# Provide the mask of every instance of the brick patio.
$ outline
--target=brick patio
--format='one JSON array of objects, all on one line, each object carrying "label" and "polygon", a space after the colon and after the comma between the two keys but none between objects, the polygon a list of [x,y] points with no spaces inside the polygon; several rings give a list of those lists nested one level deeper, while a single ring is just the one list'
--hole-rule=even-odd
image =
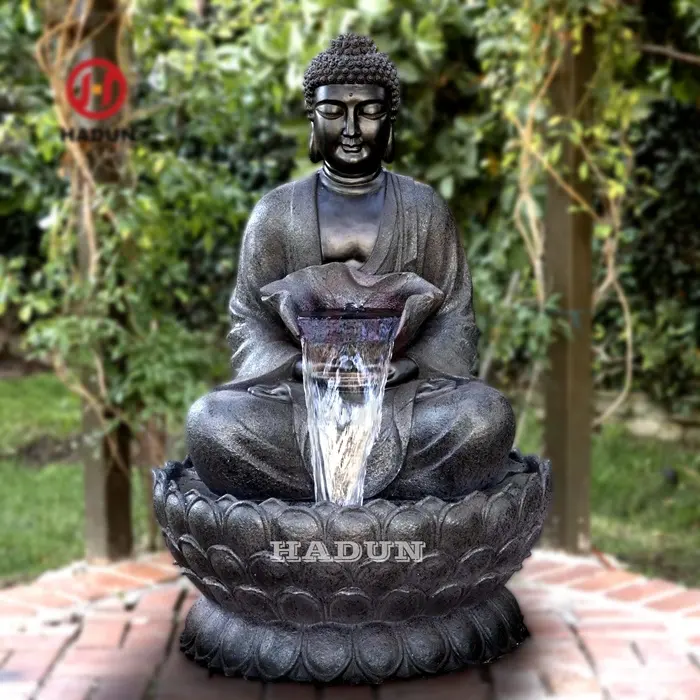
[{"label": "brick patio", "polygon": [[0,700],[334,700],[537,700],[545,698],[576,700],[700,700],[700,591],[686,589],[664,581],[650,580],[591,559],[576,558],[538,549],[509,587],[517,595],[533,637],[513,655],[489,666],[432,679],[392,682],[375,689],[366,687],[319,689],[304,685],[270,684],[208,676],[207,672],[188,661],[179,653],[177,639],[186,614],[198,594],[177,573],[166,554],[106,567],[76,566],[64,571],[48,573],[30,585],[0,591]]}]

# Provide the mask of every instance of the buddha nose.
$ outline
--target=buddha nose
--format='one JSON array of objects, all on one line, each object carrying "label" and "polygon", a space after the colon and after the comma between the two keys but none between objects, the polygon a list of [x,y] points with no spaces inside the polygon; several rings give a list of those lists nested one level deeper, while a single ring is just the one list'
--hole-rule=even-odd
[{"label": "buddha nose", "polygon": [[359,130],[357,126],[357,121],[355,111],[351,109],[352,110],[348,110],[345,124],[344,135],[349,138],[359,136]]}]

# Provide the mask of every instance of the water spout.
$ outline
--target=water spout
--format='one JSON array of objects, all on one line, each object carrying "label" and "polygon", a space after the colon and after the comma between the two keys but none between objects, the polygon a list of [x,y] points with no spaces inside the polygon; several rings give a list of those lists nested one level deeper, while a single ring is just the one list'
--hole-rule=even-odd
[{"label": "water spout", "polygon": [[362,505],[364,481],[367,460],[380,430],[382,405],[399,318],[394,313],[371,310],[325,311],[298,319],[302,343],[303,373],[316,501],[329,501],[345,505]]}]

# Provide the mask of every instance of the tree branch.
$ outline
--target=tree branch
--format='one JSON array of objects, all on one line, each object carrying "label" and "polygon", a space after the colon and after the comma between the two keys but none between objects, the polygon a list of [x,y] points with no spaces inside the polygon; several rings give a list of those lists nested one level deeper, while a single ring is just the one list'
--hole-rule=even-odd
[{"label": "tree branch", "polygon": [[653,44],[643,44],[639,47],[643,52],[660,55],[676,60],[700,67],[700,56],[693,54],[682,52],[672,48]]}]

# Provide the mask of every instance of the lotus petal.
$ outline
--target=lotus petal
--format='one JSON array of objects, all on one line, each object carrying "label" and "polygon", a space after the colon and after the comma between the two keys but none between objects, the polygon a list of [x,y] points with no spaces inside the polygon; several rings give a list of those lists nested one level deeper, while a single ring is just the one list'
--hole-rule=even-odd
[{"label": "lotus petal", "polygon": [[211,546],[216,544],[220,544],[222,540],[222,535],[219,520],[219,515],[215,506],[206,498],[201,496],[193,500],[187,511],[187,521],[190,532],[205,550]]},{"label": "lotus petal", "polygon": [[490,567],[495,557],[494,550],[489,546],[484,546],[470,551],[459,560],[457,567],[457,576],[464,581],[465,584],[474,585],[484,570]]},{"label": "lotus petal", "polygon": [[167,532],[163,531],[163,535],[166,546],[174,558],[176,563],[181,567],[186,567],[187,563],[182,553],[178,547]]},{"label": "lotus petal", "polygon": [[425,497],[416,503],[416,508],[431,514],[437,518],[445,507],[446,503],[441,499],[431,495]]},{"label": "lotus petal", "polygon": [[522,562],[524,558],[523,547],[525,540],[526,533],[516,533],[515,537],[508,542],[498,551],[495,566],[498,570],[504,573],[514,571]]},{"label": "lotus petal", "polygon": [[427,615],[441,616],[453,609],[459,604],[463,594],[463,588],[461,584],[455,583],[451,583],[437,589],[433,594],[429,596],[426,602],[425,611]]},{"label": "lotus petal", "polygon": [[270,534],[266,519],[261,509],[253,503],[240,501],[233,504],[226,513],[224,524],[225,542],[238,556],[244,559],[257,552],[269,549],[270,545]]},{"label": "lotus petal", "polygon": [[326,597],[331,595],[341,589],[352,585],[352,578],[349,567],[338,562],[324,562],[326,563],[304,567],[302,573],[303,586],[308,589],[313,591],[318,595],[322,597]]},{"label": "lotus petal", "polygon": [[459,502],[448,506],[444,513],[440,527],[440,548],[458,557],[477,546],[483,545],[486,540],[482,515],[482,511],[486,501],[486,496],[482,493],[476,492]]},{"label": "lotus petal", "polygon": [[262,628],[257,656],[257,663],[260,670],[267,678],[274,679],[282,678],[292,669],[300,654],[302,638],[302,631],[293,625],[279,621],[274,621]]},{"label": "lotus petal", "polygon": [[208,560],[205,553],[199,545],[192,535],[186,534],[181,537],[178,544],[188,566],[191,570],[201,578],[204,578],[213,574]]},{"label": "lotus petal", "polygon": [[209,548],[207,554],[213,571],[220,581],[230,590],[249,581],[243,564],[239,558],[227,547],[223,545],[214,545]]},{"label": "lotus petal", "polygon": [[237,609],[232,596],[228,589],[215,578],[209,577],[203,579],[203,583],[207,588],[209,592],[208,597],[215,599],[225,610],[233,610]]},{"label": "lotus petal", "polygon": [[254,618],[266,620],[275,619],[278,617],[276,606],[273,600],[263,592],[257,588],[248,585],[238,586],[234,592],[234,599],[240,610]]},{"label": "lotus petal", "polygon": [[200,598],[194,605],[187,616],[183,630],[180,636],[180,645],[182,650],[186,651],[194,644],[201,616],[197,609],[199,605],[207,605],[209,601],[204,598]]},{"label": "lotus petal", "polygon": [[542,513],[542,508],[544,497],[540,480],[537,475],[532,475],[525,484],[520,496],[518,519],[520,523],[528,521],[533,515]]},{"label": "lotus petal", "polygon": [[449,556],[442,552],[432,552],[426,556],[420,561],[415,562],[411,567],[408,574],[407,580],[410,584],[427,592],[433,590],[443,584],[451,577],[455,570],[455,563]]},{"label": "lotus petal", "polygon": [[360,564],[355,575],[356,585],[374,598],[378,598],[390,591],[401,587],[406,577],[409,564],[398,562],[390,559],[386,561],[365,561]]},{"label": "lotus petal", "polygon": [[218,651],[221,632],[225,624],[226,618],[225,614],[219,610],[213,610],[210,614],[202,619],[197,632],[194,643],[194,657],[197,662],[210,662]]},{"label": "lotus petal", "polygon": [[276,559],[272,553],[268,552],[259,552],[251,557],[248,566],[249,575],[252,583],[261,589],[270,592],[274,592],[292,584],[292,576],[287,562]]},{"label": "lotus petal", "polygon": [[468,597],[470,601],[475,601],[482,600],[493,592],[502,582],[504,578],[502,575],[489,573],[485,575],[469,590]]},{"label": "lotus petal", "polygon": [[346,669],[352,658],[352,648],[351,637],[347,633],[347,628],[331,622],[325,622],[304,629],[304,638],[302,646],[302,658],[313,677],[322,682],[330,682],[338,678]]},{"label": "lotus petal", "polygon": [[[396,506],[392,503],[384,499],[374,499],[364,504],[364,507],[375,515],[380,523],[384,523],[387,517],[396,510]],[[379,534],[383,538],[383,532]]]},{"label": "lotus petal", "polygon": [[505,494],[499,493],[490,497],[484,511],[484,518],[488,541],[495,549],[499,549],[510,540],[517,529],[518,523],[518,504]]},{"label": "lotus petal", "polygon": [[279,514],[288,507],[287,504],[280,500],[275,498],[268,498],[260,504],[261,507],[268,517],[272,519],[276,518]]},{"label": "lotus petal", "polygon": [[541,534],[542,528],[542,522],[540,522],[530,530],[525,539],[525,543],[524,548],[528,556]]},{"label": "lotus petal", "polygon": [[347,541],[358,543],[363,546],[365,541],[373,541],[378,539],[380,532],[379,522],[374,514],[361,507],[344,507],[329,516],[327,527],[327,546],[334,551],[336,542]]},{"label": "lotus petal", "polygon": [[359,626],[354,632],[354,644],[356,651],[355,661],[359,667],[369,679],[375,681],[388,678],[396,672],[401,664],[403,654],[401,645],[389,624],[378,622],[370,622]]},{"label": "lotus petal", "polygon": [[314,509],[315,513],[319,516],[323,524],[327,521],[330,516],[338,510],[338,506],[336,504],[329,502],[319,502],[314,504]]},{"label": "lotus petal", "polygon": [[422,591],[417,589],[402,588],[397,590],[392,591],[382,598],[378,607],[378,612],[380,619],[388,621],[394,621],[405,620],[422,613],[425,603],[425,595]]},{"label": "lotus petal", "polygon": [[253,651],[253,641],[255,636],[242,618],[235,616],[230,616],[224,632],[221,647],[221,658],[223,670],[226,675],[233,675],[247,667]]},{"label": "lotus petal", "polygon": [[434,547],[436,527],[434,517],[429,513],[414,506],[405,506],[400,508],[392,515],[388,517],[386,525],[386,539],[395,542],[401,541],[408,542],[423,542],[425,551],[429,551]]},{"label": "lotus petal", "polygon": [[301,543],[300,551],[302,555],[307,549],[311,541],[323,541],[323,529],[319,518],[310,509],[299,506],[290,506],[279,514],[276,521],[277,527],[276,539],[287,542],[292,541]]},{"label": "lotus petal", "polygon": [[518,474],[512,476],[503,486],[499,485],[499,491],[504,494],[508,495],[518,502],[528,482],[532,479],[532,475],[524,474]]},{"label": "lotus petal", "polygon": [[324,616],[322,604],[308,592],[300,590],[288,590],[279,596],[278,600],[278,604],[281,616],[285,619],[300,624],[311,624],[322,621]]},{"label": "lotus petal", "polygon": [[185,503],[182,495],[177,489],[172,481],[165,502],[165,515],[167,523],[167,528],[174,541],[178,541],[180,537],[188,532],[185,517]]},{"label": "lotus petal", "polygon": [[538,463],[538,468],[540,475],[540,481],[543,492],[546,494],[546,507],[548,508],[552,498],[552,466],[550,460],[544,460],[540,463]]},{"label": "lotus petal", "polygon": [[183,494],[183,496],[185,507],[185,511],[187,512],[192,504],[203,496],[195,490],[192,489]]},{"label": "lotus petal", "polygon": [[404,643],[406,651],[416,667],[424,673],[435,673],[439,671],[449,658],[449,646],[438,626],[428,618],[423,618],[419,620],[408,620],[404,625]]},{"label": "lotus petal", "polygon": [[540,523],[521,533],[513,540],[517,542],[517,553],[512,553],[512,562],[520,564],[531,554],[532,549],[541,535],[542,528],[542,524]]},{"label": "lotus petal", "polygon": [[182,572],[197,588],[203,595],[209,598],[210,594],[208,587],[204,584],[203,579],[194,572],[188,568],[183,568]]},{"label": "lotus petal", "polygon": [[372,606],[372,602],[368,596],[358,589],[346,589],[337,592],[330,601],[329,606],[329,610],[331,619],[338,622],[350,624],[366,621],[370,617]]},{"label": "lotus petal", "polygon": [[476,659],[482,658],[484,651],[484,641],[478,626],[474,623],[472,614],[467,610],[456,610],[454,614],[444,616],[439,622],[442,629],[449,641],[454,652],[462,663],[472,662]]},{"label": "lotus petal", "polygon": [[229,494],[225,494],[216,500],[216,507],[221,513],[226,513],[229,508],[238,501],[233,495]]},{"label": "lotus petal", "polygon": [[167,518],[165,507],[165,503],[167,491],[166,483],[167,479],[165,470],[161,469],[152,469],[153,481],[153,502],[156,519],[160,526],[164,529],[168,527]]},{"label": "lotus petal", "polygon": [[483,633],[485,643],[488,650],[487,655],[492,658],[497,658],[510,649],[512,649],[512,645],[509,631],[512,625],[512,618],[510,623],[504,620],[501,606],[488,599],[478,606],[478,614]]}]

